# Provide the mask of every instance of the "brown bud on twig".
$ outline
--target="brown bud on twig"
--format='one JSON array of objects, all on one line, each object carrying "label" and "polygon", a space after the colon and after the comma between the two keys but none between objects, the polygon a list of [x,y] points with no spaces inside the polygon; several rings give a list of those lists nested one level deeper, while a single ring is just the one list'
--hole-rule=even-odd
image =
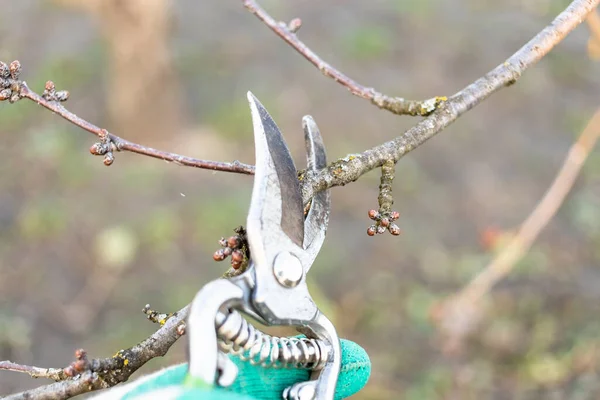
[{"label": "brown bud on twig", "polygon": [[216,261],[223,261],[226,257],[224,253],[224,249],[218,249],[213,255],[213,259]]},{"label": "brown bud on twig", "polygon": [[77,349],[75,352],[75,357],[78,361],[79,360],[83,359],[87,357],[87,352],[83,349]]},{"label": "brown bud on twig", "polygon": [[105,166],[109,166],[113,164],[114,160],[114,156],[112,152],[108,152],[104,157],[104,158],[103,162]]},{"label": "brown bud on twig", "polygon": [[183,323],[179,325],[178,325],[176,329],[176,331],[179,336],[183,336],[186,332],[186,325],[187,324]]},{"label": "brown bud on twig", "polygon": [[11,78],[15,80],[18,80],[21,72],[21,65],[19,61],[15,60],[10,64],[9,69]]},{"label": "brown bud on twig", "polygon": [[61,91],[59,91],[55,92],[55,100],[59,102],[64,102],[64,101],[68,100],[70,94],[69,91],[63,90]]},{"label": "brown bud on twig", "polygon": [[19,100],[20,100],[21,97],[17,91],[13,91],[12,94],[12,95],[9,100],[10,103],[13,104]]},{"label": "brown bud on twig", "polygon": [[9,66],[5,63],[0,61],[0,78],[6,79],[10,77],[10,71]]},{"label": "brown bud on twig", "polygon": [[80,359],[82,360],[78,360],[73,363],[72,366],[76,372],[82,372],[86,370],[86,366],[87,366],[86,360]]},{"label": "brown bud on twig", "polygon": [[11,89],[4,89],[0,91],[0,101],[3,101],[11,98],[12,94],[12,93]]},{"label": "brown bud on twig", "polygon": [[232,236],[227,239],[226,245],[231,248],[238,248],[240,242],[239,238],[235,236]]},{"label": "brown bud on twig", "polygon": [[76,374],[75,369],[71,366],[69,366],[65,368],[64,367],[63,371],[66,375],[70,377],[74,377]]},{"label": "brown bud on twig", "polygon": [[300,18],[293,18],[288,25],[288,29],[293,33],[295,33],[301,28],[302,22]]},{"label": "brown bud on twig", "polygon": [[97,142],[92,145],[89,150],[92,155],[105,155],[107,152],[108,151],[107,146]]},{"label": "brown bud on twig", "polygon": [[55,91],[55,85],[53,81],[50,80],[46,82],[45,87],[45,91],[50,93]]},{"label": "brown bud on twig", "polygon": [[244,255],[242,251],[238,249],[237,249],[233,251],[231,256],[233,262],[240,263],[243,261],[244,257]]}]

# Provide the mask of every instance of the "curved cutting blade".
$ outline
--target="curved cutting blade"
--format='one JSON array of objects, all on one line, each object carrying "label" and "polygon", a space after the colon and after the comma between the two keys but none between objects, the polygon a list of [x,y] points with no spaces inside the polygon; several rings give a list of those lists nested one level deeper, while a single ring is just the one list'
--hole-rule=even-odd
[{"label": "curved cutting blade", "polygon": [[[248,91],[248,100],[250,105],[254,129],[256,160],[256,165],[253,190],[248,220],[248,227],[256,223],[260,224],[259,232],[270,232],[262,237],[271,236],[280,229],[299,247],[303,247],[304,235],[304,222],[301,192],[297,176],[297,171],[288,148],[279,129],[272,118],[264,107],[252,93]],[[273,217],[280,214],[280,218]]]},{"label": "curved cutting blade", "polygon": [[[330,204],[330,194],[328,189],[317,193],[312,199],[309,212],[305,220],[305,230],[304,247],[311,258],[307,268],[310,268],[324,241],[329,220]],[[305,142],[307,154],[307,170],[312,171],[316,171],[327,166],[325,147],[319,130],[314,120],[311,116],[306,116],[302,119],[305,136]]]}]

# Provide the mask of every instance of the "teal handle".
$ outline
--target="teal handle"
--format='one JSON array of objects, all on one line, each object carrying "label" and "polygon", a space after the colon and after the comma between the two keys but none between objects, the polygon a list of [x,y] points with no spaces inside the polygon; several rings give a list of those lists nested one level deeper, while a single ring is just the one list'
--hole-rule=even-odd
[{"label": "teal handle", "polygon": [[[241,360],[235,356],[231,356],[232,361],[238,366],[239,372],[235,381],[230,387],[224,388],[208,385],[204,383],[190,381],[187,372],[187,364],[181,364],[164,369],[122,387],[111,390],[97,397],[96,400],[145,400],[158,399],[189,400],[193,399],[212,400],[280,400],[284,389],[296,383],[309,380],[310,371],[295,369],[272,369],[255,366]],[[335,400],[344,399],[360,391],[366,384],[370,376],[371,364],[366,351],[356,343],[341,339],[341,346],[342,358],[341,369],[336,388]]]}]

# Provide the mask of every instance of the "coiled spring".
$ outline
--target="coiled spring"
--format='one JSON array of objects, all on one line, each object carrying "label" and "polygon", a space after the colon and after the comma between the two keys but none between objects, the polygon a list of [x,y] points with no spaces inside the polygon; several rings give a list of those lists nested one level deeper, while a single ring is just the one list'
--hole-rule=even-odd
[{"label": "coiled spring", "polygon": [[301,337],[280,337],[272,336],[261,331],[245,320],[239,312],[234,310],[227,313],[219,313],[216,322],[217,333],[220,338],[219,347],[223,352],[233,354],[253,365],[258,365],[268,368],[292,368],[318,370],[322,368],[328,360],[330,352],[330,346],[320,340]]}]

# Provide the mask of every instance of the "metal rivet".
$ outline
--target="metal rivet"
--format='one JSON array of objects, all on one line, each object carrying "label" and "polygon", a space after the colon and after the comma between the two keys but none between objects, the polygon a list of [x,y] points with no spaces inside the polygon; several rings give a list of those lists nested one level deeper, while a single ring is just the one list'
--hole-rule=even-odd
[{"label": "metal rivet", "polygon": [[303,274],[303,268],[299,259],[288,252],[282,252],[276,256],[274,263],[273,270],[275,277],[282,286],[291,288],[296,286],[302,280]]}]

